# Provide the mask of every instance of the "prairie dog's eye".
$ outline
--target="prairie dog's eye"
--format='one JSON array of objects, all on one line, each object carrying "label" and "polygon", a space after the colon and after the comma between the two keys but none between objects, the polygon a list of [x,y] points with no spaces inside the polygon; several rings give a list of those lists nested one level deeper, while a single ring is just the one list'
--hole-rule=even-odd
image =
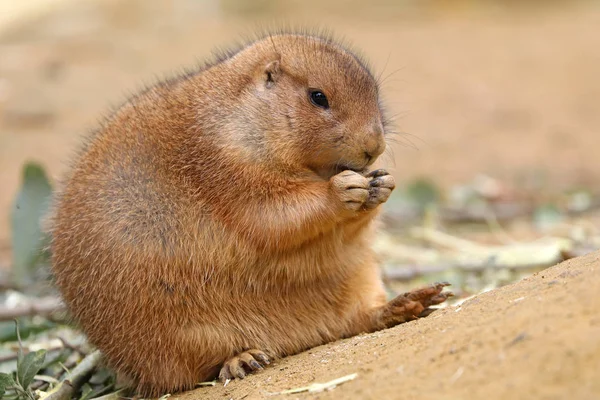
[{"label": "prairie dog's eye", "polygon": [[309,97],[312,103],[315,105],[324,109],[328,109],[329,107],[328,101],[327,98],[323,92],[317,89],[310,89],[309,92]]}]

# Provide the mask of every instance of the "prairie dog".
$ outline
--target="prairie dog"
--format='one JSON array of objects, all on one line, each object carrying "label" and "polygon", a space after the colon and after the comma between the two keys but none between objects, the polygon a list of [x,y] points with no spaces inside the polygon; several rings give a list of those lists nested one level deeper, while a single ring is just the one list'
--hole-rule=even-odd
[{"label": "prairie dog", "polygon": [[378,83],[361,59],[328,37],[282,33],[265,36],[197,71],[157,84],[131,98],[101,125],[80,153],[55,202],[52,223],[52,264],[57,284],[68,307],[92,343],[102,351],[109,365],[132,381],[139,393],[146,396],[193,388],[195,383],[218,376],[222,379],[243,378],[247,373],[264,367],[271,358],[289,355],[336,339],[387,328],[425,314],[429,306],[446,300],[441,283],[387,301],[370,243],[373,221],[381,204],[387,200],[395,185],[393,177],[383,170],[369,170],[385,148],[385,120],[381,110]]}]

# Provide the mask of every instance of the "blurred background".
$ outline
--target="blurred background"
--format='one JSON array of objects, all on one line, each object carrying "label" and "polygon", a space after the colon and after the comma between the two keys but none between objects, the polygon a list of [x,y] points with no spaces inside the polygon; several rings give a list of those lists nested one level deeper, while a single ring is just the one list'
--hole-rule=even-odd
[{"label": "blurred background", "polygon": [[209,56],[214,48],[226,47],[261,28],[285,25],[326,27],[348,41],[370,61],[375,73],[383,78],[382,93],[398,132],[383,162],[400,184],[386,208],[385,228],[375,242],[385,266],[391,292],[419,280],[450,279],[464,296],[512,281],[541,268],[600,247],[600,159],[600,1],[374,0],[370,1],[180,0],[0,0],[0,263],[4,286],[22,294],[48,262],[39,250],[46,242],[38,224],[49,195],[84,135],[95,127],[96,121],[138,89]]}]

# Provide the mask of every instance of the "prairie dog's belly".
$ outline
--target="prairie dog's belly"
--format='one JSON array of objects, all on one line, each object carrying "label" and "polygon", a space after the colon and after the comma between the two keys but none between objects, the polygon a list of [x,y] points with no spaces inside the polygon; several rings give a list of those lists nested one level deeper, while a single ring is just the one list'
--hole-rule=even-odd
[{"label": "prairie dog's belly", "polygon": [[201,310],[194,321],[188,325],[186,334],[200,335],[204,341],[218,341],[223,337],[227,337],[229,346],[238,349],[260,348],[280,356],[288,355],[353,334],[361,332],[362,320],[371,308],[382,304],[385,298],[377,274],[371,273],[375,270],[374,265],[364,264],[354,276],[342,281],[327,281],[315,282],[309,287],[299,287],[277,290],[261,291],[249,286],[245,291],[243,287],[233,288],[223,297],[223,290],[213,297],[208,292],[206,295],[216,300],[211,310]]},{"label": "prairie dog's belly", "polygon": [[[118,252],[110,252],[110,265],[121,267],[117,271],[100,271],[102,285],[87,288],[85,304],[94,303],[94,307],[78,307],[80,298],[72,304],[95,342],[105,347],[113,334],[134,338],[141,327],[146,332],[179,331],[189,345],[187,352],[205,352],[206,357],[223,359],[242,349],[257,348],[268,350],[279,356],[297,353],[302,350],[360,332],[362,314],[383,302],[383,291],[372,251],[360,237],[350,243],[344,242],[339,231],[326,235],[296,250],[267,256],[253,250],[213,220],[205,219],[202,224],[205,232],[189,232],[186,236],[204,238],[195,246],[171,248],[154,248],[153,254],[144,253],[132,258]],[[98,318],[111,322],[111,331],[96,328]],[[65,281],[74,292],[78,282]],[[82,257],[80,266],[91,263],[90,258]],[[115,304],[129,304],[128,308],[115,307]],[[145,279],[133,279],[141,274]],[[136,313],[126,312],[136,308]]]}]

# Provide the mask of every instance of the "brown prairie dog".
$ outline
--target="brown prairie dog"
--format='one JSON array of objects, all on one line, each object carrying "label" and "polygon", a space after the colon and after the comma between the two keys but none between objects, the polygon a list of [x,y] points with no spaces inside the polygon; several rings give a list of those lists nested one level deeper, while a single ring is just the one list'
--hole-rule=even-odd
[{"label": "brown prairie dog", "polygon": [[53,272],[69,309],[91,341],[103,352],[108,364],[132,381],[141,395],[156,395],[192,388],[195,383],[218,376],[224,379],[239,378],[266,365],[269,359],[285,356],[337,339],[389,327],[422,316],[429,306],[446,300],[443,283],[409,293],[387,302],[370,244],[372,220],[395,186],[393,177],[382,170],[370,171],[370,166],[385,150],[385,121],[380,108],[378,84],[363,62],[332,39],[304,34],[275,33],[262,38],[198,71],[158,84],[132,98],[105,121],[81,151],[56,200],[52,221]]}]

